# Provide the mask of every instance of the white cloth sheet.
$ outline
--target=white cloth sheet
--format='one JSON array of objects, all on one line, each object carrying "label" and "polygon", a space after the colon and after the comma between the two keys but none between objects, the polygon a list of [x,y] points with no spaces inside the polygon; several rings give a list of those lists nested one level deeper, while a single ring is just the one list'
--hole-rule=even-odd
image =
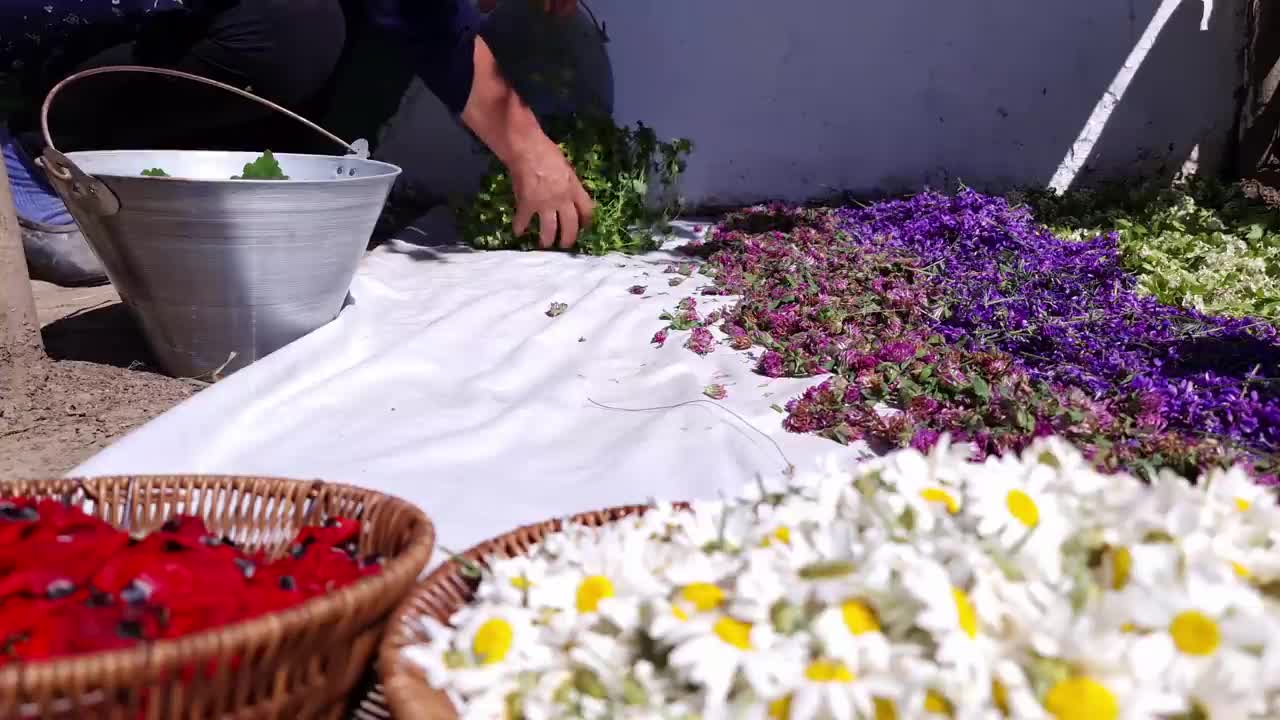
[{"label": "white cloth sheet", "polygon": [[[74,476],[168,473],[254,474],[352,483],[393,494],[418,504],[433,518],[441,547],[457,551],[523,524],[601,507],[663,499],[699,499],[732,493],[757,475],[778,478],[785,466],[769,435],[798,470],[826,461],[848,462],[863,452],[821,438],[786,433],[775,408],[819,380],[771,380],[752,373],[752,353],[735,352],[723,344],[703,358],[682,346],[689,333],[673,332],[665,348],[657,349],[648,341],[665,324],[658,315],[709,281],[697,275],[674,288],[662,272],[670,253],[590,258],[554,253],[474,252],[448,244],[449,223],[432,214],[413,231],[368,255],[352,286],[352,302],[335,321],[209,388],[96,455],[70,473]],[[625,412],[597,408],[591,401],[632,410],[699,400],[710,383],[723,383],[730,394],[721,404],[743,420],[705,402],[661,411]],[[697,297],[702,310],[733,302],[731,298]],[[553,301],[570,305],[558,318],[545,315]],[[627,291],[638,283],[649,287],[643,298]],[[677,229],[687,237],[700,226],[688,222]]]}]

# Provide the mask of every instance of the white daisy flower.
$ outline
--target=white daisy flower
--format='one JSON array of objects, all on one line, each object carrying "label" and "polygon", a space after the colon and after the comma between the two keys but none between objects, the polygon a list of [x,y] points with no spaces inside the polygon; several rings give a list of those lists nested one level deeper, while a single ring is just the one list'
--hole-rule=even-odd
[{"label": "white daisy flower", "polygon": [[725,613],[709,617],[698,617],[672,627],[657,639],[673,647],[668,659],[670,667],[682,677],[704,689],[706,701],[710,707],[722,706],[727,700],[731,686],[740,674],[759,696],[769,696],[775,694],[779,676],[787,672],[769,652],[775,641],[775,633],[767,623],[746,623]]},{"label": "white daisy flower", "polygon": [[1229,604],[1229,592],[1217,597],[1212,591],[1183,596],[1177,586],[1154,589],[1147,601],[1130,609],[1138,635],[1129,651],[1134,675],[1160,680],[1176,692],[1183,693],[1197,684],[1205,673],[1227,673],[1242,677],[1260,677],[1260,659],[1252,650],[1269,629],[1259,616],[1239,612]]},{"label": "white daisy flower", "polygon": [[937,647],[935,658],[938,663],[950,666],[965,677],[967,682],[979,687],[990,687],[990,661],[998,654],[995,639],[984,626],[983,617],[968,589],[955,584],[941,566],[922,562],[910,570],[903,580],[907,590],[922,607],[915,620],[916,625],[929,633]]},{"label": "white daisy flower", "polygon": [[849,598],[820,612],[813,622],[813,631],[817,642],[827,656],[837,659],[846,666],[860,673],[886,670],[890,662],[890,644],[881,627],[877,613],[870,600]]},{"label": "white daisy flower", "polygon": [[529,720],[659,720],[695,716],[704,720],[855,719],[860,720],[1146,720],[1169,717],[1256,720],[1280,716],[1280,568],[1280,510],[1239,471],[1210,471],[1199,487],[1165,470],[1149,486],[1129,476],[1099,474],[1079,452],[1057,439],[1043,439],[1019,453],[972,464],[945,441],[927,455],[908,450],[859,464],[851,472],[833,465],[772,482],[753,482],[733,501],[697,503],[690,511],[663,505],[600,528],[572,526],[550,535],[522,557],[493,559],[471,602],[444,624],[423,619],[429,641],[404,652],[468,719],[518,715]]},{"label": "white daisy flower", "polygon": [[1169,717],[1185,711],[1188,705],[1179,698],[1159,690],[1144,687],[1128,674],[1098,675],[1079,672],[1067,675],[1049,685],[1042,701],[1045,712],[1055,720],[1151,720],[1158,717]]},{"label": "white daisy flower", "polygon": [[539,675],[522,697],[521,709],[526,720],[554,720],[559,717],[563,710],[560,698],[564,689],[572,685],[574,674],[572,668],[564,667],[550,670]]},{"label": "white daisy flower", "polygon": [[897,491],[897,501],[890,504],[895,518],[910,509],[912,526],[925,534],[932,531],[940,519],[956,517],[960,512],[963,496],[961,464],[956,461],[957,452],[964,452],[943,439],[926,455],[913,450],[905,450],[896,454],[887,462],[883,475],[884,481]]},{"label": "white daisy flower", "polygon": [[826,605],[842,600],[852,591],[866,586],[859,574],[862,558],[855,554],[857,548],[849,548],[838,554],[817,553],[811,561],[793,568],[787,580],[786,596],[795,604],[804,605],[815,603]]},{"label": "white daisy flower", "polygon": [[995,712],[983,713],[984,717],[1003,719],[1032,720],[1048,720],[1048,714],[1038,699],[1026,673],[1018,663],[1012,660],[1006,659],[996,663],[993,668],[993,679],[990,694],[990,710]]},{"label": "white daisy flower", "polygon": [[1192,708],[1193,716],[1205,720],[1224,720],[1240,718],[1265,717],[1266,703],[1264,696],[1256,690],[1264,679],[1260,665],[1257,673],[1237,675],[1222,668],[1202,673],[1186,691],[1186,697]]},{"label": "white daisy flower", "polygon": [[1213,513],[1204,501],[1204,493],[1194,488],[1186,479],[1167,471],[1162,471],[1151,481],[1149,489],[1140,495],[1129,509],[1129,532],[1150,536],[1157,536],[1170,539],[1184,537],[1196,532],[1210,522]]},{"label": "white daisy flower", "polygon": [[779,705],[773,705],[773,711],[780,717],[797,720],[814,720],[819,718],[834,720],[852,720],[863,717],[871,717],[875,710],[870,686],[863,682],[843,663],[837,660],[817,659],[807,663],[798,685],[789,696],[784,696]]},{"label": "white daisy flower", "polygon": [[747,553],[743,567],[732,579],[733,592],[727,606],[732,616],[755,623],[768,621],[775,605],[786,596],[789,589],[794,586],[792,567],[771,551],[754,550]]},{"label": "white daisy flower", "polygon": [[508,714],[508,697],[519,690],[519,684],[514,679],[503,679],[491,683],[481,688],[473,694],[469,695],[463,711],[460,716],[460,720],[491,720]]},{"label": "white daisy flower", "polygon": [[418,664],[433,684],[448,684],[464,694],[484,690],[524,670],[534,670],[553,665],[553,652],[538,641],[538,632],[530,612],[520,608],[498,605],[472,607],[454,619],[459,628],[454,631],[430,619],[424,619],[424,626],[434,641],[430,646],[412,646],[405,656]]},{"label": "white daisy flower", "polygon": [[1090,494],[1100,492],[1115,484],[1114,479],[1101,475],[1084,455],[1069,443],[1058,437],[1042,437],[1034,440],[1021,454],[1023,464],[1048,466],[1056,472],[1059,481],[1066,487],[1076,492]]},{"label": "white daisy flower", "polygon": [[528,601],[530,608],[551,610],[589,616],[597,612],[601,604],[621,594],[633,593],[642,597],[664,592],[665,586],[645,566],[645,554],[640,546],[645,540],[637,535],[615,533],[596,535],[590,545],[579,549],[572,563],[560,565],[560,569],[545,572],[540,582],[528,590]]},{"label": "white daisy flower", "polygon": [[1026,668],[1033,683],[1043,687],[1041,704],[1053,720],[1149,720],[1185,712],[1188,706],[1183,696],[1167,690],[1158,683],[1132,673],[1124,651],[1133,643],[1129,634],[1099,626],[1086,616],[1075,621],[1064,634],[1061,655]]},{"label": "white daisy flower", "polygon": [[[970,503],[965,512],[976,517],[979,536],[995,539],[1002,548],[1014,552],[1024,573],[1031,577],[1041,576],[1054,583],[1060,577],[1062,546],[1070,528],[1062,514],[1060,504],[1049,488],[1055,476],[1042,465],[1019,472],[1007,470],[993,473],[991,478],[967,484],[965,501]],[[989,460],[983,467],[1000,468],[1009,462]]]},{"label": "white daisy flower", "polygon": [[1254,481],[1239,467],[1233,467],[1229,469],[1213,468],[1200,480],[1213,510],[1229,515],[1244,515],[1255,512],[1264,513],[1273,515],[1280,514],[1274,489],[1261,485]]},{"label": "white daisy flower", "polygon": [[520,556],[493,558],[488,561],[488,572],[491,577],[490,581],[480,583],[475,594],[478,602],[495,603],[525,604],[530,590],[545,579],[547,565],[524,554]]},{"label": "white daisy flower", "polygon": [[732,597],[721,585],[704,582],[694,582],[675,587],[671,598],[652,601],[649,606],[649,630],[655,637],[670,637],[683,635],[682,625],[700,617],[723,614],[727,601]]},{"label": "white daisy flower", "polygon": [[719,501],[701,501],[692,504],[692,512],[679,514],[673,519],[677,528],[672,536],[672,542],[707,553],[718,552],[735,554],[750,546],[754,528],[754,515],[749,508],[739,505],[728,505]]}]

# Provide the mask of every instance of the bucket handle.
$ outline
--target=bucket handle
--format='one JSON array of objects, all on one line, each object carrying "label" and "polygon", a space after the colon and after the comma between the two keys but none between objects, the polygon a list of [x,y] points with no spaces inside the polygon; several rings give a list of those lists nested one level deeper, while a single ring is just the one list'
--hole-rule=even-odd
[{"label": "bucket handle", "polygon": [[367,148],[357,147],[363,143],[351,144],[300,115],[248,91],[208,78],[172,69],[131,65],[119,65],[93,68],[76,73],[60,81],[50,90],[43,103],[41,111],[41,129],[45,146],[56,149],[49,131],[48,116],[54,98],[65,86],[82,79],[96,75],[120,72],[135,72],[187,79],[222,89],[258,103],[298,121],[344,148],[348,154],[367,156]]},{"label": "bucket handle", "polygon": [[209,78],[171,69],[129,65],[120,65],[88,69],[69,76],[55,85],[44,99],[40,114],[40,124],[45,148],[37,163],[43,167],[65,202],[76,205],[98,216],[109,216],[119,212],[120,202],[111,190],[98,179],[81,171],[71,160],[56,149],[49,128],[49,113],[54,99],[65,86],[82,79],[96,75],[120,72],[133,72],[181,78],[220,88],[260,104],[298,121],[345,149],[347,155],[354,155],[362,159],[368,158],[368,146],[363,140],[349,143],[311,121],[277,104],[247,91]]}]

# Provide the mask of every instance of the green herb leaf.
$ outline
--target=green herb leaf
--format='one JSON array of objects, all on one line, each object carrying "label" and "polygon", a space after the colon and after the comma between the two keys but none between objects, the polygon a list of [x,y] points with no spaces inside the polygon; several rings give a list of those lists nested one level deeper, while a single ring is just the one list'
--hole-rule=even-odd
[{"label": "green herb leaf", "polygon": [[972,385],[975,395],[982,400],[988,400],[992,397],[990,387],[986,381],[980,376],[974,375],[972,379]]},{"label": "green herb leaf", "polygon": [[271,151],[267,150],[259,157],[244,166],[242,175],[232,177],[231,179],[262,180],[289,180],[288,176],[284,174],[281,167]]}]

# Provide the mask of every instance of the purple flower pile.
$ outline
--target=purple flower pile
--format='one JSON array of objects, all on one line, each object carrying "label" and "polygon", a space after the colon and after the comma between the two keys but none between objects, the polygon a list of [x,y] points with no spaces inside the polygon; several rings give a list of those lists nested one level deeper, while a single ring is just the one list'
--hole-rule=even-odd
[{"label": "purple flower pile", "polygon": [[939,325],[948,339],[972,339],[1016,356],[1036,378],[1081,388],[1100,397],[1137,393],[1144,411],[1180,429],[1224,435],[1267,452],[1280,452],[1280,393],[1260,381],[1264,367],[1274,376],[1280,357],[1276,328],[1258,320],[1210,318],[1191,310],[1164,305],[1136,292],[1136,278],[1121,269],[1116,235],[1110,234],[1085,242],[1062,241],[1037,224],[1026,209],[1011,209],[1005,200],[967,191],[953,197],[931,194],[839,213],[854,237],[908,253],[934,269],[951,302],[946,320]]},{"label": "purple flower pile", "polygon": [[[929,447],[944,433],[973,443],[979,454],[1021,449],[1038,435],[1059,434],[1084,447],[1106,468],[1151,470],[1164,465],[1190,474],[1210,464],[1246,462],[1264,477],[1276,474],[1280,445],[1280,342],[1274,326],[1256,321],[1219,319],[1160,304],[1136,293],[1134,279],[1120,268],[1115,237],[1106,236],[1082,243],[1060,240],[1003,199],[967,191],[955,196],[932,194],[838,211],[777,206],[758,207],[730,216],[692,250],[708,259],[702,271],[716,280],[709,293],[741,296],[720,325],[733,348],[762,347],[757,370],[771,377],[832,376],[787,405],[786,427],[793,432],[816,432],[840,441],[865,440],[875,445]],[[666,317],[672,330],[701,330],[687,345],[702,355],[709,351],[704,320],[690,301]]]}]

